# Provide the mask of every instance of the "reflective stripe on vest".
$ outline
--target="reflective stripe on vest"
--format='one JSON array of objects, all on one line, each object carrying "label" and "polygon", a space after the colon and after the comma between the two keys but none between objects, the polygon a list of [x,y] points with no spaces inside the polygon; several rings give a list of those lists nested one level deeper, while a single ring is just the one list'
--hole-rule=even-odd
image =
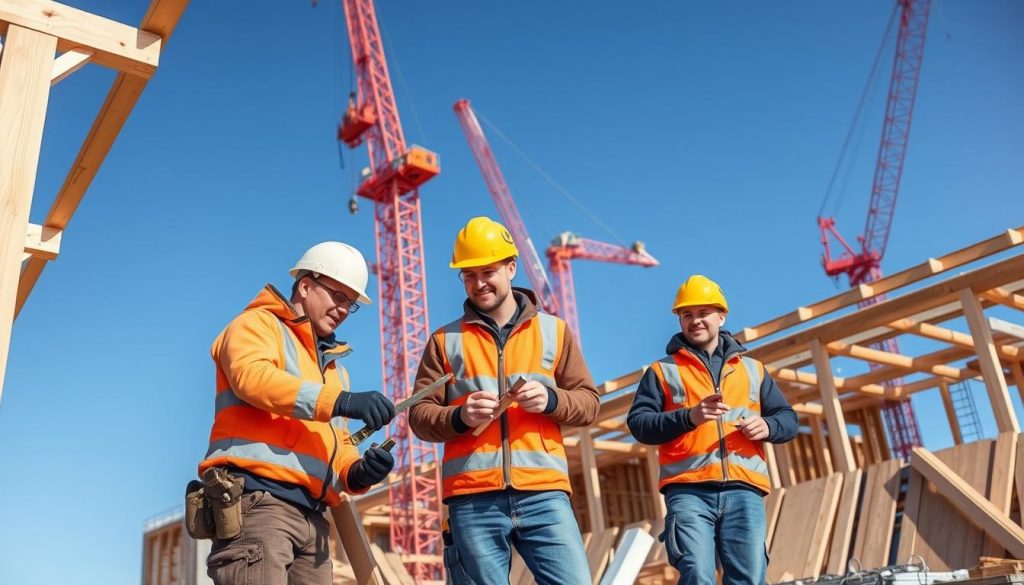
[{"label": "reflective stripe on vest", "polygon": [[756,361],[750,358],[744,356],[740,358],[747,374],[749,382],[749,402],[756,403],[760,402],[760,396],[761,374]]},{"label": "reflective stripe on vest", "polygon": [[[262,462],[292,470],[322,481],[329,471],[327,463],[316,458],[302,454],[273,447],[261,442],[235,438],[212,441],[204,459],[209,459],[219,457],[230,457]],[[344,489],[341,480],[332,470],[331,472],[334,477],[331,487],[338,493]]]},{"label": "reflective stripe on vest", "polygon": [[666,384],[670,390],[673,400],[677,404],[683,404],[685,401],[685,387],[679,374],[678,365],[671,355],[663,358],[658,361],[662,364],[661,369]]},{"label": "reflective stripe on vest", "polygon": [[[313,419],[317,400],[323,385],[303,380],[296,397],[292,417],[309,421]],[[289,374],[298,378],[302,378],[299,366],[297,348],[290,332],[285,324],[279,320],[278,324],[281,330],[285,357],[284,369]]]},{"label": "reflective stripe on vest", "polygon": [[[488,452],[475,452],[467,456],[446,460],[442,464],[442,475],[447,476],[468,472],[497,469],[502,468],[502,451],[490,451]],[[568,475],[568,463],[566,459],[543,452],[517,450],[511,452],[511,463],[512,467],[554,469]]]},{"label": "reflective stripe on vest", "polygon": [[[721,461],[717,450],[710,453],[698,455],[665,465],[660,466],[660,479],[662,480],[673,477],[685,472],[697,470]],[[759,457],[745,457],[737,453],[730,452],[727,458],[729,462],[763,475],[767,475],[768,471],[765,461]]]}]

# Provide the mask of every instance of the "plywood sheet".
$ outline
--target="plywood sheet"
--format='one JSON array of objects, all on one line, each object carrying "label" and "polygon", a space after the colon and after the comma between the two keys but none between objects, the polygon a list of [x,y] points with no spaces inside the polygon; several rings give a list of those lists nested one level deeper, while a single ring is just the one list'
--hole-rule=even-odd
[{"label": "plywood sheet", "polygon": [[844,574],[849,557],[854,526],[856,520],[860,502],[859,499],[864,472],[860,469],[843,474],[842,490],[827,556],[826,572],[832,574]]},{"label": "plywood sheet", "polygon": [[864,569],[883,567],[888,565],[896,515],[903,465],[900,460],[889,460],[869,466],[865,470],[864,490],[858,522],[852,550],[852,557],[858,560]]},{"label": "plywood sheet", "polygon": [[827,549],[839,501],[843,478],[839,473],[827,477],[791,486],[787,489],[776,527],[776,533],[786,538],[775,538],[770,549],[771,561],[768,568],[768,582],[776,582],[798,578],[814,578],[820,575]]}]

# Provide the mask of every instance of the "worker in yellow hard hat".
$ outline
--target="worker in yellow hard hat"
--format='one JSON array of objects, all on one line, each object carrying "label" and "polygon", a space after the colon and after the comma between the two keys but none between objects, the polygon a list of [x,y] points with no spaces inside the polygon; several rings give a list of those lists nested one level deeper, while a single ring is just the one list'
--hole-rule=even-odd
[{"label": "worker in yellow hard hat", "polygon": [[453,585],[508,583],[512,547],[517,549],[540,585],[591,585],[591,578],[580,532],[568,498],[571,490],[560,426],[589,426],[599,413],[598,393],[577,343],[563,320],[538,311],[539,303],[532,291],[511,286],[517,271],[518,250],[508,229],[485,216],[471,219],[456,237],[450,267],[459,271],[467,297],[461,317],[434,332],[427,342],[417,375],[416,390],[449,372],[454,377],[444,391],[415,404],[409,412],[409,426],[422,440],[445,443],[441,471],[444,501],[448,505],[450,530],[444,531],[444,562]]},{"label": "worker in yellow hard hat", "polygon": [[744,355],[746,349],[724,328],[729,306],[720,286],[704,275],[692,275],[678,288],[672,307],[682,329],[667,343],[666,356],[652,363],[641,380],[627,418],[628,427],[638,442],[658,446],[660,469],[659,487],[665,498],[667,512],[663,537],[670,563],[680,572],[679,585],[712,584],[716,582],[716,558],[720,560],[724,585],[763,585],[767,568],[763,496],[771,490],[763,442],[782,443],[796,437],[799,419],[761,363]]}]

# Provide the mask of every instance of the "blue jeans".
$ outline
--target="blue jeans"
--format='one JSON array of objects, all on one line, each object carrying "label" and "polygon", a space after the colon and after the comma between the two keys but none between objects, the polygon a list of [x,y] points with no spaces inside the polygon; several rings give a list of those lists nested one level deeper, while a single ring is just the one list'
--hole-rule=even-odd
[{"label": "blue jeans", "polygon": [[716,557],[723,570],[723,585],[761,585],[765,583],[768,558],[765,546],[766,526],[763,496],[754,490],[735,485],[693,484],[674,484],[666,487],[665,494],[667,513],[665,531],[660,537],[665,543],[670,563],[680,572],[679,585],[714,585],[716,581]]},{"label": "blue jeans", "polygon": [[509,582],[511,546],[515,546],[539,585],[591,585],[590,572],[579,529],[566,492],[546,491],[532,492],[512,490],[490,492],[453,497],[447,500],[452,543],[445,546],[444,559],[450,582],[454,585],[496,585]]}]

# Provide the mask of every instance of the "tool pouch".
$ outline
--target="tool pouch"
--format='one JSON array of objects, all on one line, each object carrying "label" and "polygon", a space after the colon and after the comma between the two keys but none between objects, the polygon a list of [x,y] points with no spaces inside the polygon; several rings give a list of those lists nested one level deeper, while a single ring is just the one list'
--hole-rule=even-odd
[{"label": "tool pouch", "polygon": [[228,540],[233,539],[240,534],[242,526],[241,497],[244,486],[244,478],[233,476],[221,468],[208,468],[203,474],[202,478],[205,489],[206,500],[211,512],[215,527],[215,535],[217,539]]},{"label": "tool pouch", "polygon": [[185,526],[190,537],[197,540],[214,538],[215,533],[215,527],[212,510],[205,496],[205,488],[203,483],[197,480],[191,480],[186,488],[185,505]]}]

